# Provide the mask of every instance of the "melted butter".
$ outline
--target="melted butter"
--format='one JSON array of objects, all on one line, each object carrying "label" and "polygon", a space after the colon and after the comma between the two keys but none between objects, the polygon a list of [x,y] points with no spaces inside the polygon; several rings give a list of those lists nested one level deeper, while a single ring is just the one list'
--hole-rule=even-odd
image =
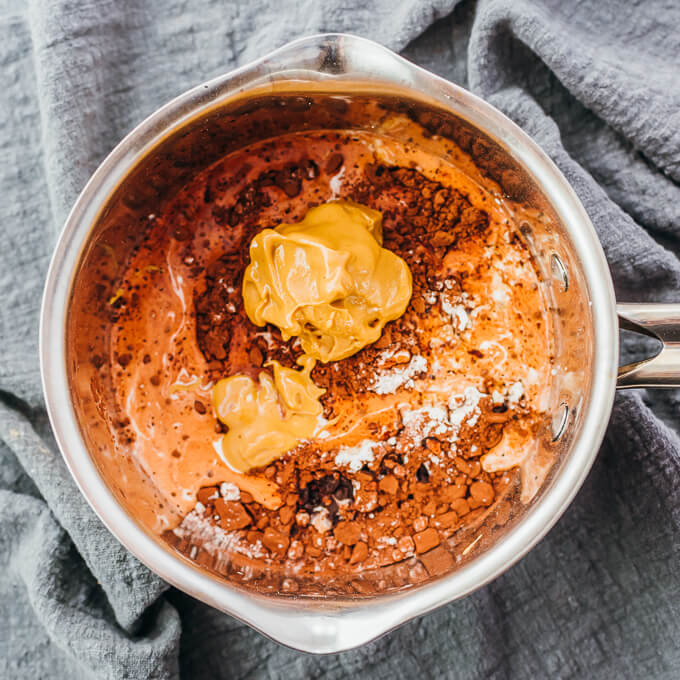
[{"label": "melted butter", "polygon": [[221,446],[223,459],[230,467],[239,472],[246,472],[252,468],[265,466],[293,448],[299,443],[314,436],[326,422],[321,418],[323,409],[319,399],[325,390],[318,388],[312,381],[310,375],[315,363],[313,357],[303,356],[297,361],[303,368],[298,371],[281,366],[278,362],[272,360],[273,376],[262,370],[256,382],[246,375],[235,375],[219,380],[213,389],[213,404],[218,417],[230,429],[222,438]]},{"label": "melted butter", "polygon": [[333,201],[309,210],[301,223],[281,224],[275,229],[266,229],[255,236],[250,245],[250,263],[245,272],[243,286],[245,309],[251,321],[260,327],[270,322],[280,328],[284,340],[297,335],[305,354],[324,362],[335,361],[348,357],[379,338],[385,324],[403,314],[412,295],[411,274],[404,260],[382,246],[382,213],[350,201]]}]

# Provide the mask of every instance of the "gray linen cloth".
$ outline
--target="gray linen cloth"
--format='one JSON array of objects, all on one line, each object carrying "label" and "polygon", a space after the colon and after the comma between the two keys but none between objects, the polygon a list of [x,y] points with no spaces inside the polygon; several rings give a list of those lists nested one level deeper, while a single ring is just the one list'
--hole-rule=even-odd
[{"label": "gray linen cloth", "polygon": [[[641,2],[534,0],[427,1],[253,0],[235,2],[166,0],[0,0],[0,678],[223,678],[359,677],[368,678],[680,678],[680,448],[677,391],[619,394],[602,452],[577,499],[548,537],[515,567],[476,594],[432,613],[363,648],[327,657],[311,657],[280,647],[227,616],[172,590],[130,556],[97,520],[73,484],[52,439],[41,396],[37,352],[37,326],[40,295],[51,250],[69,207],[97,164],[126,132],[165,101],[195,84],[244,63],[300,35],[323,31],[349,31],[378,40],[422,65],[473,90],[504,111],[537,140],[563,170],[587,208],[603,243],[620,300],[680,300],[680,5],[670,0]],[[624,342],[624,351],[637,349],[635,340]]]}]

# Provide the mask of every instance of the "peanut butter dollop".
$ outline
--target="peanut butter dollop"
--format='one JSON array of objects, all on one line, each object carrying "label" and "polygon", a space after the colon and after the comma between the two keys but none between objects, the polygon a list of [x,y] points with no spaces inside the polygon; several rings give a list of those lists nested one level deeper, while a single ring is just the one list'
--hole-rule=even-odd
[{"label": "peanut butter dollop", "polygon": [[318,388],[311,380],[310,373],[316,361],[307,355],[297,359],[303,370],[298,371],[281,366],[277,361],[272,361],[273,375],[265,371],[260,372],[257,382],[242,374],[234,375],[218,381],[213,389],[213,404],[218,417],[229,429],[221,441],[222,457],[229,466],[239,472],[246,472],[252,468],[267,465],[300,443],[316,434],[325,424],[322,415],[323,409],[319,399],[325,390]]},{"label": "peanut butter dollop", "polygon": [[252,322],[260,327],[270,322],[279,328],[285,341],[297,335],[306,354],[325,363],[346,358],[379,338],[385,324],[403,314],[413,293],[410,269],[401,257],[382,247],[382,216],[380,212],[350,201],[334,201],[310,209],[302,221],[294,224],[282,224],[274,229],[266,229],[257,234],[250,244],[250,263],[244,273],[243,294],[246,313]]}]

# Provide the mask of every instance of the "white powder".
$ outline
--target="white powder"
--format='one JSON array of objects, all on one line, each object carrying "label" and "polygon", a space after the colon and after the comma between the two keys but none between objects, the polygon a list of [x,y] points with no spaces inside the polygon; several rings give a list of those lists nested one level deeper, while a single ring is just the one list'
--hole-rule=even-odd
[{"label": "white powder", "polygon": [[454,324],[460,332],[464,331],[469,325],[470,321],[467,313],[465,309],[462,305],[456,305],[453,309],[452,317],[455,323]]},{"label": "white powder", "polygon": [[223,565],[229,562],[230,556],[233,551],[253,557],[264,557],[267,553],[258,539],[256,543],[244,545],[238,541],[236,532],[229,532],[214,524],[210,518],[206,518],[194,511],[185,516],[182,522],[173,532],[176,536],[185,540],[199,544],[201,548],[217,558],[216,564]]},{"label": "white powder", "polygon": [[407,366],[401,368],[397,368],[381,373],[377,374],[373,385],[370,387],[371,391],[381,395],[394,393],[397,389],[403,386],[409,388],[414,386],[413,377],[426,371],[428,364],[426,358],[420,355],[414,355]]},{"label": "white powder", "polygon": [[507,393],[508,402],[513,405],[517,404],[517,403],[525,393],[524,387],[521,381],[517,381],[510,386]]},{"label": "white powder", "polygon": [[414,355],[409,364],[409,370],[416,374],[421,373],[427,370],[427,360],[423,356],[419,355]]},{"label": "white powder", "polygon": [[315,511],[311,518],[310,523],[319,533],[324,533],[328,531],[332,528],[332,523],[329,518],[327,508],[320,507],[315,509]]},{"label": "white powder", "polygon": [[463,422],[467,422],[468,425],[473,426],[477,421],[481,413],[479,407],[479,400],[487,395],[480,392],[472,385],[464,389],[463,398],[463,402],[460,406],[456,403],[462,398],[458,395],[454,395],[449,401],[450,415],[450,422],[456,429],[460,428]]},{"label": "white powder", "polygon": [[442,297],[440,301],[442,310],[443,312],[451,317],[454,328],[460,332],[463,332],[468,327],[470,322],[469,317],[465,309],[462,305],[454,305],[446,298]]},{"label": "white powder", "polygon": [[505,399],[502,393],[494,389],[491,396],[493,405],[499,405],[504,403]]},{"label": "white powder", "polygon": [[[479,391],[473,386],[467,386],[462,394],[452,396],[449,401],[448,406],[432,405],[425,406],[412,410],[408,410],[401,404],[400,412],[405,433],[417,443],[432,435],[439,436],[445,435],[454,450],[460,428],[465,423],[470,426],[474,426],[481,415],[479,404],[480,400],[489,396]],[[440,459],[433,455],[429,458],[435,465]]]},{"label": "white powder", "polygon": [[404,427],[413,438],[421,440],[432,434],[439,435],[445,434],[450,428],[447,408],[439,406],[426,406],[410,411],[404,409],[401,414]]},{"label": "white powder", "polygon": [[470,426],[474,426],[477,422],[479,418],[480,414],[478,411],[477,413],[475,413],[467,420],[467,424]]},{"label": "white powder", "polygon": [[423,293],[423,298],[425,299],[426,303],[431,305],[436,303],[437,295],[435,292],[431,291],[426,291],[428,292]]},{"label": "white powder", "polygon": [[386,394],[393,393],[406,382],[411,378],[407,375],[405,369],[399,369],[401,370],[390,371],[376,376],[375,383],[370,389],[378,394]]},{"label": "white powder", "polygon": [[239,487],[232,483],[227,482],[223,482],[220,486],[220,493],[224,500],[229,501],[236,501],[240,499],[240,491]]},{"label": "white powder", "polygon": [[370,440],[364,440],[353,447],[343,447],[339,449],[335,457],[335,464],[338,466],[348,466],[351,472],[358,472],[364,464],[374,461],[374,456],[373,449],[378,443]]},{"label": "white powder", "polygon": [[500,275],[496,272],[494,272],[492,280],[492,289],[491,296],[494,301],[498,303],[505,303],[509,302],[510,298],[507,285],[503,281]]},{"label": "white powder", "polygon": [[381,363],[385,363],[385,362],[393,357],[395,353],[395,351],[391,349],[389,349],[380,353],[377,358]]},{"label": "white powder", "polygon": [[206,510],[205,506],[202,502],[198,501],[197,501],[195,505],[195,509],[197,513],[201,514]]}]

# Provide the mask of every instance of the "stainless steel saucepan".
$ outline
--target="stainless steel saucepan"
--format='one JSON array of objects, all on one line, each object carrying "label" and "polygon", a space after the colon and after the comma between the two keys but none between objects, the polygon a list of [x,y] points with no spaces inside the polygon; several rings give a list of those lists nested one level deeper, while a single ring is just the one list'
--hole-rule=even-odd
[{"label": "stainless steel saucepan", "polygon": [[[680,305],[616,304],[607,262],[587,214],[563,175],[532,140],[500,112],[472,94],[412,64],[374,42],[335,33],[300,39],[253,63],[194,88],[164,106],[135,128],[100,165],[78,198],[59,238],[46,282],[40,328],[42,377],[48,411],[61,452],[83,494],[110,531],[145,564],[174,586],[234,616],[281,643],[308,652],[334,652],[360,645],[419,615],[470,593],[501,574],[541,539],[567,508],[589,471],[603,437],[617,387],[677,386],[680,378]],[[517,228],[534,254],[554,317],[556,358],[549,417],[540,436],[541,454],[553,464],[531,503],[516,508],[510,521],[488,527],[450,570],[395,589],[370,592],[295,593],[277,586],[249,587],[180,554],[154,533],[140,511],[146,499],[126,494],[125,478],[135,472],[134,466],[114,459],[103,404],[111,376],[100,366],[94,368],[88,356],[108,356],[108,342],[97,302],[107,285],[113,283],[142,232],[147,219],[188,180],[229,152],[263,138],[302,129],[375,129],[377,110],[384,121],[404,115],[427,131],[430,139],[448,138],[467,154],[516,218]],[[619,369],[617,309],[623,326],[661,339],[664,349],[653,358]]]}]

